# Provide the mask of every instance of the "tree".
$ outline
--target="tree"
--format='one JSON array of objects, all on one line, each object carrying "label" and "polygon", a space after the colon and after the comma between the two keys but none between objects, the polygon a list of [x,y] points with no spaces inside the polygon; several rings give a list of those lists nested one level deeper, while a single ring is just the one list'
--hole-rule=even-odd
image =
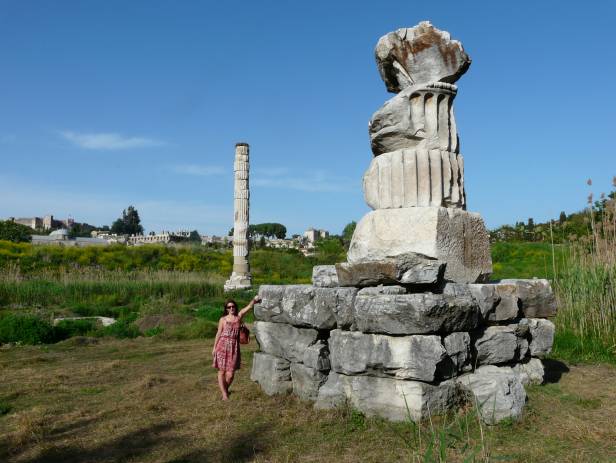
[{"label": "tree", "polygon": [[113,222],[111,229],[111,233],[132,235],[143,234],[143,228],[140,224],[140,218],[137,210],[132,205],[122,211],[122,217]]},{"label": "tree", "polygon": [[69,233],[69,238],[84,237],[90,237],[92,231],[99,229],[92,225],[85,223],[74,223],[72,227],[70,228]]},{"label": "tree", "polygon": [[345,226],[342,233],[342,238],[345,248],[348,250],[352,237],[353,234],[357,225],[355,221],[352,221]]},{"label": "tree", "polygon": [[566,222],[567,218],[567,216],[565,212],[563,211],[562,210],[559,216],[559,224],[562,225]]},{"label": "tree", "polygon": [[317,260],[321,264],[332,264],[346,260],[346,253],[341,240],[337,237],[330,237],[319,240],[315,243]]},{"label": "tree", "polygon": [[188,238],[189,241],[194,242],[201,242],[201,237],[198,231],[197,230],[193,230],[190,234]]},{"label": "tree", "polygon": [[29,227],[21,224],[16,223],[10,219],[6,221],[0,221],[0,240],[12,241],[16,243],[21,242],[30,242],[33,230]]},{"label": "tree", "polygon": [[534,230],[534,219],[532,218],[528,218],[527,227],[527,228],[529,232],[533,232]]}]

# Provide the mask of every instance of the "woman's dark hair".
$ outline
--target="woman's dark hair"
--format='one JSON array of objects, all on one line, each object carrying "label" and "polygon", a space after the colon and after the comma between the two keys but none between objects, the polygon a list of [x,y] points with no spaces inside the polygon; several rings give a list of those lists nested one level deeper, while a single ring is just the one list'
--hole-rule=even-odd
[{"label": "woman's dark hair", "polygon": [[235,312],[236,316],[238,312],[238,306],[235,300],[233,299],[227,299],[225,302],[223,312],[223,317],[228,315],[229,313],[228,305],[232,303],[235,307]]}]

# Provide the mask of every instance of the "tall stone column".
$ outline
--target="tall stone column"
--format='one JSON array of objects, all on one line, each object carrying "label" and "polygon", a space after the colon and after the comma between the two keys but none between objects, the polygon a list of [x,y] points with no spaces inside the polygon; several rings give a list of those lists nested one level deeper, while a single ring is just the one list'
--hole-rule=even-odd
[{"label": "tall stone column", "polygon": [[249,249],[248,236],[249,214],[249,145],[246,143],[237,143],[235,150],[234,173],[234,223],[233,246],[233,256],[234,260],[232,273],[229,280],[227,280],[224,286],[225,291],[248,289],[252,287],[250,269],[248,261]]}]

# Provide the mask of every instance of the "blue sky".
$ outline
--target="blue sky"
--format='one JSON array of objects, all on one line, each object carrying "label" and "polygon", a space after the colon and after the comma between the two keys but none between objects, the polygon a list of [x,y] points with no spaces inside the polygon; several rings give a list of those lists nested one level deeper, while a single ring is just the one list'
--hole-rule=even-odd
[{"label": "blue sky", "polygon": [[235,142],[243,141],[251,144],[251,223],[281,222],[294,234],[311,226],[339,233],[347,222],[359,219],[369,210],[362,199],[361,178],[371,159],[367,123],[373,113],[390,97],[379,77],[372,52],[380,35],[427,20],[461,40],[474,63],[458,83],[456,116],[465,163],[465,180],[469,210],[480,212],[490,228],[532,217],[538,221],[583,208],[589,189],[585,180],[592,177],[594,194],[609,190],[616,168],[613,136],[616,132],[616,49],[613,24],[616,20],[616,2],[519,1],[515,2],[295,1],[59,1],[0,0],[0,217],[52,214],[98,225],[110,224],[129,203],[138,207],[146,230],[189,228],[208,234],[224,234],[232,225],[232,167]]}]

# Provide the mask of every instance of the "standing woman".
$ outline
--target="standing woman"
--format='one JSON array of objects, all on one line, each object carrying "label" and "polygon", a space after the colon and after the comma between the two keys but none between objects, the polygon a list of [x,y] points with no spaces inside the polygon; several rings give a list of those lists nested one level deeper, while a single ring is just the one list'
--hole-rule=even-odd
[{"label": "standing woman", "polygon": [[256,295],[246,307],[238,312],[237,303],[232,299],[228,299],[225,304],[223,316],[219,320],[218,328],[212,352],[213,356],[213,367],[218,369],[218,384],[222,394],[222,400],[228,400],[229,388],[234,378],[235,370],[240,369],[241,360],[240,351],[239,334],[241,323],[243,318],[261,299]]}]

